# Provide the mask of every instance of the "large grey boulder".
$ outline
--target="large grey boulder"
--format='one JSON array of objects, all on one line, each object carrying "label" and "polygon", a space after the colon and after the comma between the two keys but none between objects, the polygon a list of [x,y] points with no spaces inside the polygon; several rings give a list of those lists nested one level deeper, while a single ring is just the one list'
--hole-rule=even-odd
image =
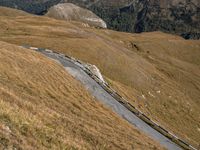
[{"label": "large grey boulder", "polygon": [[54,6],[49,9],[46,15],[53,18],[65,20],[70,21],[77,21],[85,23],[91,26],[105,28],[107,28],[107,26],[105,22],[99,17],[92,12],[92,11],[82,8],[71,3],[61,3]]},{"label": "large grey boulder", "polygon": [[60,2],[66,2],[73,3],[79,6],[84,7],[92,11],[106,21],[108,28],[128,32],[137,32],[160,31],[174,33],[180,35],[187,39],[200,39],[200,0],[63,0]]}]

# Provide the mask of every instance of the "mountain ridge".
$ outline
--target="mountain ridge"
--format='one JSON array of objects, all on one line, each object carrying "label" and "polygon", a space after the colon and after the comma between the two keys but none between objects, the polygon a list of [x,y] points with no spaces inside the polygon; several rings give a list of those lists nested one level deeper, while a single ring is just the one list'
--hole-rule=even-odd
[{"label": "mountain ridge", "polygon": [[107,24],[109,29],[113,29],[118,31],[133,32],[139,33],[141,32],[158,31],[158,30],[169,33],[177,34],[187,39],[200,39],[200,2],[197,0],[183,0],[185,1],[177,0],[118,0],[114,1],[112,0],[108,1],[102,0],[87,0],[83,1],[79,0],[40,0],[36,1],[16,0],[0,0],[0,5],[5,6],[21,9],[32,13],[41,15],[46,13],[50,7],[59,3],[67,2],[73,3],[79,6],[84,7],[92,11],[104,20]]}]

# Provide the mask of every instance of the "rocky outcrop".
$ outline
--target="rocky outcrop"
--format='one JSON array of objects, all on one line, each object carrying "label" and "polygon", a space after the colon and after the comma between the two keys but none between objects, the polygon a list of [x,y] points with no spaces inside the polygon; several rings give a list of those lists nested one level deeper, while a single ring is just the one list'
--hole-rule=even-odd
[{"label": "rocky outcrop", "polygon": [[105,22],[100,18],[92,12],[88,10],[77,6],[71,3],[61,3],[63,4],[58,4],[50,8],[47,14],[46,15],[50,17],[57,18],[55,19],[60,19],[70,21],[77,21],[85,23],[91,26],[103,28],[107,28],[107,26]]},{"label": "rocky outcrop", "polygon": [[[160,31],[177,34],[182,36],[187,39],[200,39],[200,0],[39,0],[35,1],[19,0],[1,0],[0,5],[12,7],[20,9],[36,14],[44,14],[50,7],[55,5],[59,3],[73,3],[79,6],[84,7],[90,10],[105,21],[108,27],[108,28],[121,31],[130,32]],[[92,19],[93,22],[97,21],[99,19]],[[91,18],[90,20],[84,19],[88,21],[86,22],[91,22]],[[104,23],[100,21],[102,23],[105,25]]]},{"label": "rocky outcrop", "polygon": [[48,8],[49,8],[54,5],[59,3],[62,0],[0,0],[0,6],[2,6],[14,8],[26,11],[27,12],[39,15],[42,15],[46,13]]},{"label": "rocky outcrop", "polygon": [[183,37],[197,39],[199,38],[200,30],[200,0],[112,0],[108,1],[102,0],[95,0],[97,1],[87,0],[83,1],[79,0],[66,0],[64,1],[72,2],[78,5],[85,6],[91,10],[106,21],[109,28],[122,31],[131,32],[158,31],[157,30],[166,32],[173,33],[180,35],[183,35]]},{"label": "rocky outcrop", "polygon": [[100,68],[98,68],[94,65],[88,63],[84,65],[86,66],[85,67],[88,69],[95,75],[99,78],[102,83],[106,84],[106,82],[103,77],[99,69]]}]

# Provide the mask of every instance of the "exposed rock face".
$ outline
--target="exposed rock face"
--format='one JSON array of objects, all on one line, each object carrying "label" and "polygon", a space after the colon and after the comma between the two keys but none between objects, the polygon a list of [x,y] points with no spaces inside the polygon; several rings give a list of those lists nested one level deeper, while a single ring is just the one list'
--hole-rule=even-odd
[{"label": "exposed rock face", "polygon": [[94,1],[90,0],[83,1],[79,0],[64,0],[66,1],[75,3],[79,5],[87,7],[97,14],[107,22],[109,28],[118,30],[122,31],[133,32],[154,31],[159,30],[167,32],[174,33],[181,35],[186,38],[190,38],[197,39],[199,38],[200,30],[200,0],[110,0],[112,1],[98,0]]},{"label": "exposed rock face", "polygon": [[64,3],[62,4],[58,4],[50,8],[47,14],[46,15],[50,17],[52,17],[58,19],[66,20],[71,21],[79,21],[90,25],[91,26],[99,27],[103,28],[107,28],[107,26],[105,22],[100,18],[92,12],[86,9],[82,8],[70,3]]},{"label": "exposed rock face", "polygon": [[0,0],[0,5],[12,7],[20,9],[36,14],[43,14],[52,6],[61,2],[66,3],[73,3],[82,7],[89,9],[105,21],[110,29],[118,30],[122,31],[131,32],[156,31],[158,30],[166,32],[173,33],[180,35],[187,39],[200,39],[200,0],[39,0],[35,1],[21,0]]},{"label": "exposed rock face", "polygon": [[88,63],[88,64],[85,65],[86,69],[87,68],[94,74],[102,81],[102,83],[106,84],[106,82],[103,77],[99,69],[94,65]]}]

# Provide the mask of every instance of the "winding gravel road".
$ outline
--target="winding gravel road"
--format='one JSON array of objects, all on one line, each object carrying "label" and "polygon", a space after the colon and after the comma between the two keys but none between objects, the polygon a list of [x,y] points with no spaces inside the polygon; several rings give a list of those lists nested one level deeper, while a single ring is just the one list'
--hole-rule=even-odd
[{"label": "winding gravel road", "polygon": [[116,100],[109,94],[95,81],[83,70],[81,65],[76,64],[69,59],[61,55],[54,53],[50,51],[46,51],[42,49],[41,50],[37,50],[46,56],[60,63],[64,66],[68,73],[69,73],[75,78],[81,82],[91,94],[97,98],[97,100],[98,100],[108,107],[112,109],[113,111],[126,120],[141,131],[145,133],[150,137],[157,141],[164,147],[170,150],[179,150],[183,149],[162,134],[161,134],[146,123],[126,108]]}]

